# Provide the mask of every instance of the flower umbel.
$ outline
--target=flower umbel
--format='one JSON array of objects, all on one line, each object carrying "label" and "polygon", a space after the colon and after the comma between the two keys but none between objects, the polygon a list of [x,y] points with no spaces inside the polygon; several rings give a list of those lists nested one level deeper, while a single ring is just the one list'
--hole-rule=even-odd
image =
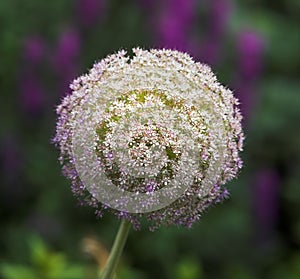
[{"label": "flower umbel", "polygon": [[111,210],[119,217],[128,219],[138,228],[140,217],[145,216],[152,224],[150,228],[155,228],[163,223],[168,225],[175,224],[190,227],[208,206],[219,202],[228,196],[228,192],[223,185],[236,176],[243,163],[237,153],[242,150],[243,136],[241,125],[241,115],[237,106],[238,102],[230,90],[220,85],[208,66],[195,62],[188,54],[176,51],[152,49],[148,51],[137,48],[133,50],[134,56],[130,59],[124,50],[108,57],[95,64],[88,74],[80,77],[71,84],[72,94],[65,97],[57,112],[59,116],[56,135],[54,140],[60,151],[60,159],[65,176],[72,180],[72,191],[83,203],[94,207],[99,216],[105,208]]}]

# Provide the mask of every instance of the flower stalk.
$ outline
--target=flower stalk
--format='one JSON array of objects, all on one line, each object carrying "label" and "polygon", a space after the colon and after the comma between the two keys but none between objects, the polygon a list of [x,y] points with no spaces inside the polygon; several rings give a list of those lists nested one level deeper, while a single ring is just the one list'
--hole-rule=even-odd
[{"label": "flower stalk", "polygon": [[118,265],[122,252],[126,242],[131,225],[131,223],[125,219],[122,219],[118,232],[116,237],[109,257],[105,267],[104,268],[103,272],[101,272],[100,277],[100,279],[113,279],[115,274],[116,269]]}]

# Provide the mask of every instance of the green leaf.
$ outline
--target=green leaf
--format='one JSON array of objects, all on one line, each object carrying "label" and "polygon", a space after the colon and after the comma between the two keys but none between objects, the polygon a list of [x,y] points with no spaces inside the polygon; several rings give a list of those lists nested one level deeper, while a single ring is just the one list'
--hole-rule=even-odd
[{"label": "green leaf", "polygon": [[203,274],[202,272],[202,268],[201,264],[196,261],[195,259],[190,258],[186,258],[182,260],[181,260],[177,266],[176,269],[176,276],[174,276],[178,279],[201,279]]},{"label": "green leaf", "polygon": [[40,237],[36,235],[32,235],[29,239],[30,259],[33,265],[38,265],[36,266],[44,265],[46,261],[47,263],[48,257],[48,250],[45,244]]},{"label": "green leaf", "polygon": [[70,266],[65,269],[64,268],[63,274],[57,279],[80,279],[84,278],[84,269],[82,267],[73,265],[75,266]]},{"label": "green leaf", "polygon": [[0,274],[3,278],[4,279],[38,279],[38,278],[35,274],[34,270],[33,270],[29,267],[28,267],[21,265],[13,265],[4,263],[0,265]]}]

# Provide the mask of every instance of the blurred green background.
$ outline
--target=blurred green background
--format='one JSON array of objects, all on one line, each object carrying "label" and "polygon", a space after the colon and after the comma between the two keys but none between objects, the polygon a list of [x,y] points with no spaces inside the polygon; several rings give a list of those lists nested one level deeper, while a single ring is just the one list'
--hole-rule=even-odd
[{"label": "blurred green background", "polygon": [[191,230],[172,227],[149,232],[145,224],[140,231],[131,231],[122,260],[118,279],[151,278],[194,279],[209,278],[226,279],[279,278],[300,279],[300,85],[300,2],[296,0],[244,0],[240,1],[222,0],[76,0],[28,1],[14,0],[0,0],[0,100],[1,107],[0,144],[1,168],[0,203],[0,279],[60,279],[95,278],[98,267],[104,263],[118,227],[118,220],[108,214],[101,219],[96,219],[92,209],[78,206],[70,190],[70,183],[62,176],[57,158],[58,153],[50,142],[55,133],[55,107],[69,91],[68,85],[72,79],[85,72],[96,61],[122,48],[129,50],[134,46],[149,47],[165,47],[187,51],[197,60],[210,64],[221,82],[230,86],[241,100],[246,137],[245,150],[242,155],[245,165],[237,180],[228,184],[232,197],[223,204],[210,209]]}]

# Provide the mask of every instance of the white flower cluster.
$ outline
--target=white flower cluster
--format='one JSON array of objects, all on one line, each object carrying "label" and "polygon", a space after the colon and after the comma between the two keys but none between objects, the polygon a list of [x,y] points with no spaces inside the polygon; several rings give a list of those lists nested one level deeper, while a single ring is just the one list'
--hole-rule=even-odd
[{"label": "white flower cluster", "polygon": [[86,190],[90,193],[89,201],[95,207],[115,208],[118,215],[131,220],[142,214],[155,223],[180,224],[189,226],[200,217],[201,212],[212,203],[218,202],[227,196],[228,192],[222,185],[235,176],[243,164],[237,153],[242,150],[243,136],[241,125],[241,115],[237,107],[238,101],[229,90],[220,85],[208,66],[195,62],[188,54],[176,51],[152,49],[148,51],[137,48],[133,49],[134,55],[132,59],[127,56],[125,51],[121,51],[102,60],[93,67],[88,74],[77,78],[71,86],[73,93],[65,98],[57,110],[59,117],[56,136],[54,140],[61,150],[61,161],[64,166],[64,173],[73,181],[73,191],[81,197]]}]

